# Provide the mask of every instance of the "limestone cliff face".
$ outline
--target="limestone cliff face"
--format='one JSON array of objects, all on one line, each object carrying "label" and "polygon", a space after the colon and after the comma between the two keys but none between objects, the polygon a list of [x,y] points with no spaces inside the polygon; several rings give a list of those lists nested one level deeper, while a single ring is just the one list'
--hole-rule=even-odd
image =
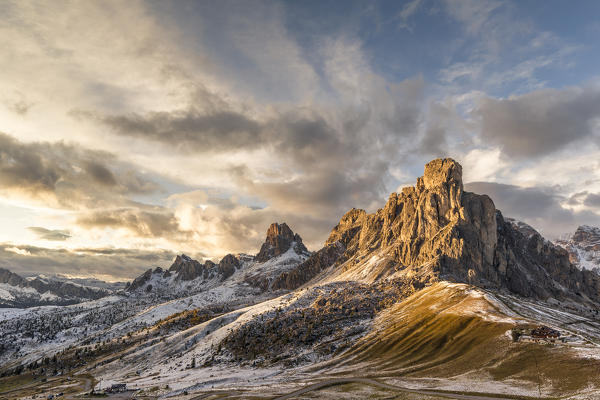
[{"label": "limestone cliff face", "polygon": [[371,215],[359,209],[350,210],[332,231],[325,244],[325,248],[335,245],[344,250],[333,262],[321,263],[314,261],[311,268],[305,263],[286,275],[286,279],[297,274],[309,279],[329,267],[328,280],[358,280],[370,282],[387,277],[408,279],[417,287],[441,280],[469,283],[483,287],[504,288],[521,295],[541,298],[579,296],[595,301],[599,301],[600,287],[598,277],[578,270],[570,264],[567,252],[545,240],[536,232],[522,232],[515,223],[505,220],[489,197],[463,191],[462,166],[452,159],[436,159],[426,165],[424,175],[417,179],[416,186],[403,188],[400,193],[392,193],[384,207]]},{"label": "limestone cliff face", "polygon": [[493,263],[497,238],[497,227],[494,204],[489,197],[464,192],[462,181],[462,167],[452,159],[439,159],[426,164],[424,177],[419,177],[414,187],[406,187],[399,193],[392,193],[384,207],[373,214],[368,214],[364,211],[353,209],[345,215],[326,241],[326,245],[340,240],[346,247],[347,260],[341,268],[342,275],[348,277],[357,276],[372,281],[398,272],[426,283],[444,277],[450,277],[462,281],[475,280],[489,277],[495,280],[494,273],[487,270],[484,265]]}]

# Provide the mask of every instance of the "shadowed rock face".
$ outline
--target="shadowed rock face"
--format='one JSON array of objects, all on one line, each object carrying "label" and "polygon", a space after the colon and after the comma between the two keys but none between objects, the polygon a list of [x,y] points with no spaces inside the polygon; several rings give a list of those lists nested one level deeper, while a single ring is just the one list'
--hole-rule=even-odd
[{"label": "shadowed rock face", "polygon": [[267,231],[267,237],[255,259],[258,262],[265,262],[288,251],[293,244],[295,250],[297,254],[308,253],[308,251],[304,245],[300,236],[292,231],[286,223],[278,224],[277,222],[270,225]]},{"label": "shadowed rock face", "polygon": [[224,280],[229,277],[241,266],[240,260],[233,255],[228,253],[219,263],[219,272],[222,276]]},{"label": "shadowed rock face", "polygon": [[[482,287],[503,288],[524,296],[543,298],[581,297],[598,302],[600,293],[599,276],[580,270],[571,265],[566,251],[545,240],[535,230],[523,232],[517,223],[505,220],[487,195],[464,192],[462,180],[462,166],[452,159],[436,159],[427,164],[423,177],[418,178],[415,187],[404,187],[400,193],[392,193],[384,207],[371,215],[362,210],[351,209],[332,231],[325,244],[326,248],[337,243],[345,249],[335,261],[315,268],[316,261],[309,259],[298,267],[298,273],[290,272],[286,278],[295,274],[310,279],[329,266],[336,265],[328,279],[355,279],[374,281],[392,275],[410,280],[419,286],[441,280],[470,283]],[[313,262],[312,268],[308,268],[306,262]],[[308,274],[301,271],[313,271]]]},{"label": "shadowed rock face", "polygon": [[6,269],[0,268],[0,283],[6,283],[13,286],[22,286],[26,285],[26,280],[17,274],[14,273]]},{"label": "shadowed rock face", "polygon": [[196,260],[192,259],[184,254],[177,256],[174,262],[169,269],[170,272],[174,272],[178,273],[177,279],[179,280],[188,281],[204,275],[204,273],[208,266],[203,265]]}]

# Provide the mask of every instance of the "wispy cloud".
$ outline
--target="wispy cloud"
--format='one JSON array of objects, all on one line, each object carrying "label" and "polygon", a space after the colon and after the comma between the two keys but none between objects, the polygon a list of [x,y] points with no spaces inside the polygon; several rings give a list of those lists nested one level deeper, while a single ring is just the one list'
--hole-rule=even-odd
[{"label": "wispy cloud", "polygon": [[51,230],[46,228],[40,227],[28,227],[28,229],[37,235],[40,239],[54,241],[65,241],[71,237],[70,232],[66,230]]}]

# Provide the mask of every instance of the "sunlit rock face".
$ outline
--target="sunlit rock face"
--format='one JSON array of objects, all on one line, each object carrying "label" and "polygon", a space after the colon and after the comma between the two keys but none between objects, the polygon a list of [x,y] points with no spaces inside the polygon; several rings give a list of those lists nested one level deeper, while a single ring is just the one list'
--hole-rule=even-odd
[{"label": "sunlit rock face", "polygon": [[353,209],[344,215],[325,243],[325,247],[283,278],[288,281],[287,287],[296,287],[335,264],[327,278],[331,280],[358,280],[371,282],[388,277],[398,277],[411,280],[415,286],[422,286],[441,280],[470,283],[482,287],[503,288],[524,296],[543,298],[576,296],[598,301],[600,286],[597,276],[575,268],[570,262],[566,251],[541,237],[533,228],[526,229],[516,221],[504,218],[487,195],[464,192],[461,165],[451,158],[433,160],[426,165],[424,175],[418,179],[415,186],[403,188],[400,193],[392,193],[384,207],[371,215],[360,209]]},{"label": "sunlit rock face", "polygon": [[293,232],[286,223],[279,224],[277,223],[272,223],[268,229],[266,239],[259,252],[255,257],[255,261],[260,262],[264,262],[287,252],[291,246],[294,246],[294,251],[299,254],[308,252],[302,241],[301,237]]}]

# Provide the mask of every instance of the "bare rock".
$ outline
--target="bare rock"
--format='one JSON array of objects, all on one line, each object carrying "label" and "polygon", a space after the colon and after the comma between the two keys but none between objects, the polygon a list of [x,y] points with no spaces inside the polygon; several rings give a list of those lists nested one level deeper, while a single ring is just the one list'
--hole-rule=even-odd
[{"label": "bare rock", "polygon": [[259,252],[255,257],[255,261],[260,262],[265,262],[288,251],[293,244],[294,246],[294,250],[299,254],[308,252],[302,241],[301,237],[293,232],[286,223],[279,224],[277,223],[272,223],[268,229],[266,239]]},{"label": "bare rock", "polygon": [[[477,286],[504,289],[525,296],[540,298],[578,297],[596,302],[600,301],[600,284],[598,275],[575,268],[570,262],[566,251],[541,237],[533,228],[525,229],[520,225],[504,218],[487,195],[464,192],[462,178],[462,167],[454,160],[447,158],[430,161],[426,166],[423,177],[418,178],[415,186],[403,188],[400,193],[392,193],[384,207],[370,215],[363,210],[353,209],[344,215],[325,243],[325,248],[314,255],[321,254],[329,246],[339,242],[343,247],[343,253],[317,262],[311,258],[281,279],[287,283],[279,283],[284,287],[295,287],[316,275],[305,271],[323,270],[329,266],[336,265],[329,279],[358,280],[373,282],[392,275],[411,281],[420,287],[441,280],[470,283]],[[309,262],[319,264],[318,268],[307,268]]]},{"label": "bare rock", "polygon": [[175,260],[169,269],[172,273],[175,272],[178,274],[176,279],[185,281],[189,281],[204,275],[205,267],[199,262],[191,258],[184,254],[180,255],[177,255]]}]

